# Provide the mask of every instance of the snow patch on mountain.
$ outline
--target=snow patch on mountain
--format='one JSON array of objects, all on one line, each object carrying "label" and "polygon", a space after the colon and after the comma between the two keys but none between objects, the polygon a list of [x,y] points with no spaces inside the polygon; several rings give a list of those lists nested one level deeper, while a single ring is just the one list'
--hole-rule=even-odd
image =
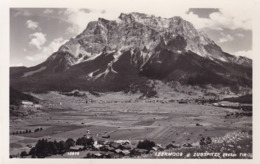
[{"label": "snow patch on mountain", "polygon": [[22,77],[22,78],[26,77],[31,76],[36,73],[38,73],[46,69],[46,66],[42,66],[42,67],[34,71],[25,72],[23,76]]},{"label": "snow patch on mountain", "polygon": [[113,55],[114,59],[112,62],[113,63],[115,63],[117,60],[118,62],[118,60],[122,54],[122,52],[120,51],[118,51]]},{"label": "snow patch on mountain", "polygon": [[98,53],[100,54],[95,54],[90,56],[90,57],[83,61],[85,62],[94,60],[102,54],[103,53]]},{"label": "snow patch on mountain", "polygon": [[92,78],[94,79],[92,80],[95,80],[99,78],[104,77],[105,78],[110,71],[108,67],[104,72],[100,73]]},{"label": "snow patch on mountain", "polygon": [[99,71],[101,69],[98,69],[88,74],[87,77],[88,78],[92,79],[93,78],[93,74]]}]

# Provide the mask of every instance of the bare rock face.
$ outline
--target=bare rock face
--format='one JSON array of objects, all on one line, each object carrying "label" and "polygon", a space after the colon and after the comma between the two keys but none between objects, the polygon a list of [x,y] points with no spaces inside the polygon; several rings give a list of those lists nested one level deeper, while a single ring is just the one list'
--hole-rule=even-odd
[{"label": "bare rock face", "polygon": [[114,50],[116,51],[133,49],[137,48],[142,50],[144,49],[148,52],[153,52],[156,47],[163,44],[165,48],[180,53],[184,51],[191,51],[203,57],[214,60],[219,60],[229,62],[229,58],[225,56],[221,48],[214,43],[205,33],[197,31],[190,22],[184,20],[180,17],[173,17],[168,19],[139,13],[134,13],[126,14],[122,13],[116,21],[109,21],[99,17],[98,21],[90,22],[85,30],[81,34],[62,45],[59,51],[62,52],[66,52],[71,54],[80,60],[82,56],[86,59],[92,55],[98,54],[104,51],[109,51]]},{"label": "bare rock face", "polygon": [[15,77],[21,76],[25,79],[24,73],[27,78],[34,78],[38,79],[47,76],[53,76],[62,80],[69,79],[71,83],[77,83],[89,87],[109,87],[114,86],[114,88],[129,86],[133,83],[142,83],[147,80],[152,79],[156,79],[164,81],[177,81],[183,84],[193,85],[204,84],[212,84],[230,86],[235,85],[252,87],[252,60],[242,57],[236,57],[222,51],[220,47],[204,33],[197,31],[191,23],[177,16],[168,19],[140,13],[132,13],[128,14],[122,13],[117,20],[108,20],[100,18],[96,21],[90,22],[82,33],[71,39],[60,47],[58,51],[53,54],[44,62],[37,66],[16,72]]}]

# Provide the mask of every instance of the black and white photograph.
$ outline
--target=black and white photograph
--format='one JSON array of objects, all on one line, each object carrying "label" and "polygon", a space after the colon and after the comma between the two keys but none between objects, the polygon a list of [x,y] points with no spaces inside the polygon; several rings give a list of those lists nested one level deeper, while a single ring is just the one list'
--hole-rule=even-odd
[{"label": "black and white photograph", "polygon": [[235,159],[252,160],[257,154],[253,153],[253,124],[254,107],[253,102],[253,77],[253,55],[253,11],[248,7],[232,8],[232,6],[187,7],[177,8],[173,3],[169,5],[146,7],[113,7],[84,5],[77,7],[37,7],[27,6],[17,7],[13,6],[9,7],[9,54],[5,54],[9,59],[9,82],[8,86],[9,94],[9,106],[7,110],[9,123],[8,130],[9,148],[8,159],[15,160],[38,158],[57,159],[179,159]]}]

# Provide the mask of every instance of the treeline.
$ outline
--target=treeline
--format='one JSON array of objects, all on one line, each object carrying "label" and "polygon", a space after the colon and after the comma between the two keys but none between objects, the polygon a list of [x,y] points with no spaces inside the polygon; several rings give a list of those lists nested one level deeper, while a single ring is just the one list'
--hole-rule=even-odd
[{"label": "treeline", "polygon": [[75,141],[71,138],[70,138],[65,141],[62,140],[58,142],[56,140],[54,141],[48,141],[47,139],[43,139],[39,140],[38,141],[35,146],[31,148],[28,154],[24,150],[21,154],[21,157],[25,157],[26,156],[31,155],[32,158],[44,158],[48,156],[59,154],[63,154],[69,150],[71,146],[80,145],[84,146],[84,149],[87,149],[92,147],[94,143],[94,139],[92,137],[90,138],[84,136],[84,137],[79,138]]},{"label": "treeline", "polygon": [[246,95],[245,95],[237,97],[224,98],[223,101],[238,102],[239,103],[252,104],[252,94],[248,94]]},{"label": "treeline", "polygon": [[38,128],[33,131],[29,129],[30,130],[27,129],[23,131],[16,131],[12,133],[13,135],[24,134],[35,132],[41,131],[44,129],[42,128]]}]

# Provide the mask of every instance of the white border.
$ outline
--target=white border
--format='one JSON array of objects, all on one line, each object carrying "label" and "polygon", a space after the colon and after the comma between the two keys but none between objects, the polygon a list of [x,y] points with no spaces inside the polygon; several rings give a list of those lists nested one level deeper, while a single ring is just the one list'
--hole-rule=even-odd
[{"label": "white border", "polygon": [[[259,117],[260,103],[258,100],[260,89],[258,82],[260,82],[259,69],[258,64],[259,66],[260,53],[260,46],[258,45],[260,36],[260,6],[259,0],[183,0],[179,1],[175,0],[0,0],[0,63],[0,73],[1,77],[0,86],[0,123],[1,127],[0,132],[0,162],[5,163],[33,163],[31,164],[40,163],[61,163],[65,164],[74,162],[87,164],[88,163],[126,163],[146,162],[150,164],[162,162],[165,163],[198,163],[202,164],[205,163],[234,163],[238,164],[243,163],[260,163],[260,151],[259,132],[257,131],[260,121]],[[172,8],[172,9],[180,7],[191,8],[221,8],[223,7],[232,9],[233,8],[242,8],[246,7],[252,9],[254,13],[253,22],[253,98],[253,160],[247,160],[243,159],[239,160],[234,159],[228,160],[223,159],[217,160],[210,159],[210,160],[202,159],[204,160],[176,159],[144,159],[140,160],[134,159],[109,159],[105,160],[101,159],[25,159],[9,159],[9,62],[9,18],[9,8],[13,7],[22,8],[46,8],[44,7],[57,8],[67,7],[74,8],[91,8],[96,9],[109,8],[111,9],[126,8],[126,7],[134,11],[140,10],[143,8],[148,8],[151,10],[162,10],[165,8]]]}]

